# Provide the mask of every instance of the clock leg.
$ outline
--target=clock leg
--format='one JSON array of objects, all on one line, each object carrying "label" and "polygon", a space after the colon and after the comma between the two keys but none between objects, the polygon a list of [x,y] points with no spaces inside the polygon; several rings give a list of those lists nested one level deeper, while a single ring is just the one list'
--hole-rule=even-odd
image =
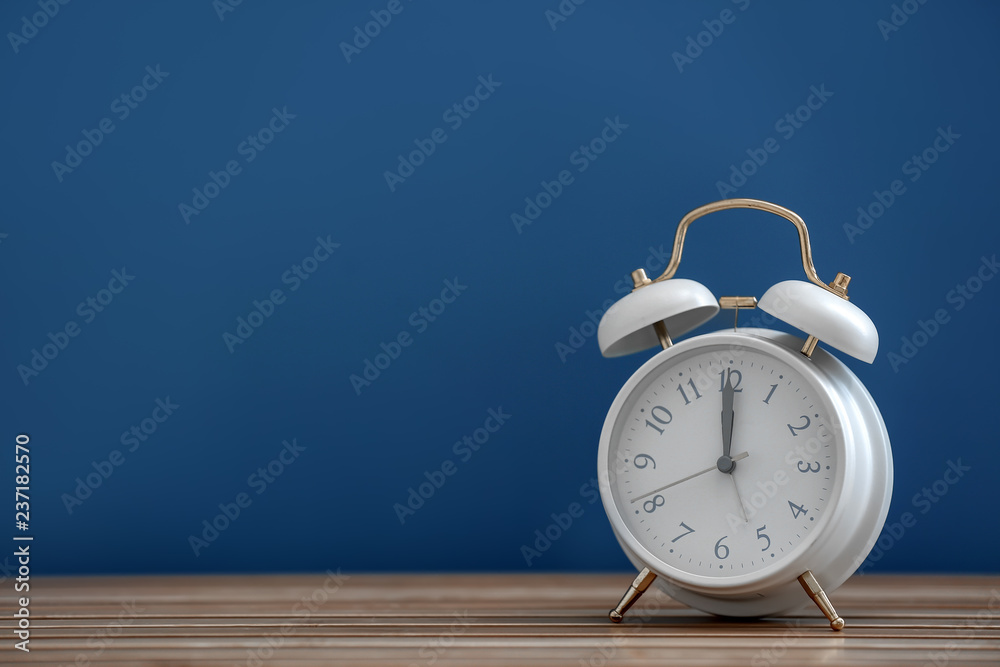
[{"label": "clock leg", "polygon": [[616,607],[609,614],[610,620],[615,623],[620,623],[624,615],[627,611],[638,599],[646,590],[655,579],[657,575],[653,573],[647,568],[643,568],[632,583]]},{"label": "clock leg", "polygon": [[844,621],[837,613],[825,592],[819,584],[812,571],[808,570],[798,577],[798,581],[809,596],[830,622],[831,628],[835,631],[839,631],[843,629],[845,625]]}]

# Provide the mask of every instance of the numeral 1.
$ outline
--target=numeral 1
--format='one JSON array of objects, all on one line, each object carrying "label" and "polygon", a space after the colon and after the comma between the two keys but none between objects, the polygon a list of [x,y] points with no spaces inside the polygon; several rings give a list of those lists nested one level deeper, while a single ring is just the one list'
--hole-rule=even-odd
[{"label": "numeral 1", "polygon": [[[696,386],[693,379],[689,379],[687,383],[691,388],[695,395],[695,400],[696,400],[702,397]],[[677,389],[681,394],[685,401],[685,404],[689,404],[692,402],[688,398],[683,388],[682,384],[677,385]]]},{"label": "numeral 1", "polygon": [[766,398],[762,401],[766,404],[769,404],[769,401],[776,389],[778,385],[776,384],[772,384],[769,392]]}]

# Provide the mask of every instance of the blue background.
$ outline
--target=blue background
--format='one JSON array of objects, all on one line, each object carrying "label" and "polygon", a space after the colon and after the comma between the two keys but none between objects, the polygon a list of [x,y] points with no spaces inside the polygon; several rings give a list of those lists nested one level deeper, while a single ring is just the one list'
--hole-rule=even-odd
[{"label": "blue background", "polygon": [[[885,36],[877,22],[890,20],[891,3],[585,2],[564,20],[549,24],[558,2],[411,2],[347,61],[342,49],[386,2],[245,2],[225,13],[205,0],[179,3],[71,2],[24,42],[2,46],[0,265],[3,277],[3,483],[12,486],[14,435],[26,431],[31,440],[31,523],[37,571],[48,573],[347,570],[521,570],[529,567],[520,550],[575,501],[585,512],[530,568],[595,571],[628,567],[591,492],[599,431],[615,392],[650,353],[606,361],[587,325],[585,346],[569,355],[557,351],[606,300],[622,296],[615,285],[662,246],[668,254],[677,221],[690,209],[726,196],[755,197],[787,206],[807,219],[820,277],[851,274],[851,298],[875,320],[883,342],[873,366],[845,358],[879,403],[893,441],[896,477],[890,523],[908,510],[918,518],[866,571],[987,571],[996,569],[995,493],[998,281],[987,282],[960,310],[947,296],[1000,249],[996,210],[999,7],[989,2],[926,3]],[[777,217],[746,211],[722,213],[692,226],[679,276],[703,281],[717,294],[761,294],[776,281],[802,277],[793,229]],[[275,288],[288,299],[230,353],[222,336]],[[458,470],[403,524],[393,508],[448,459]],[[575,179],[531,224],[517,229],[511,218],[564,169]],[[52,166],[106,117],[115,129],[61,181]],[[359,394],[349,380],[403,331],[413,342]],[[384,175],[438,127],[448,136],[404,181],[390,188]],[[242,169],[188,224],[179,210],[231,159]],[[313,251],[319,236],[341,246],[294,292],[281,276]],[[131,453],[119,439],[167,397],[180,407]],[[135,279],[88,323],[76,308],[124,267]],[[296,116],[250,163],[237,147],[271,120],[275,107]],[[252,500],[236,520],[199,550],[189,540],[242,492]],[[950,318],[912,359],[894,369],[889,359],[940,308]],[[452,445],[482,426],[491,407],[512,417],[464,462]],[[582,173],[570,155],[599,135],[608,118],[628,126]],[[249,478],[294,438],[304,449],[259,495]],[[36,376],[18,372],[70,320],[81,330]],[[925,511],[912,499],[958,460],[972,469]],[[122,120],[111,102],[143,81],[148,66],[169,74]],[[455,279],[468,288],[422,331],[410,318]],[[903,164],[932,145],[940,127],[960,136],[913,182]],[[718,187],[770,137],[780,148],[733,192]],[[480,75],[500,84],[456,129],[442,116],[475,91]],[[845,229],[898,178],[907,188],[868,229]],[[125,460],[81,502],[66,504],[79,484],[117,449]],[[807,102],[813,86],[833,93],[791,136],[775,124]],[[19,32],[39,5],[18,0],[0,9],[2,32]],[[730,326],[723,314],[700,331]],[[679,69],[674,52],[697,55]],[[714,23],[725,8],[734,12],[728,25]]]}]

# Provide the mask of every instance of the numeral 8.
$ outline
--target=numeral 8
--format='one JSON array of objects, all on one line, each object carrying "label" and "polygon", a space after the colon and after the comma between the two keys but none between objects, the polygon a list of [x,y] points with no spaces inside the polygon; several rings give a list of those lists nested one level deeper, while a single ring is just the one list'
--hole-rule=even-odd
[{"label": "numeral 8", "polygon": [[645,501],[643,504],[643,509],[648,513],[654,512],[656,508],[665,505],[665,498],[661,495],[655,495],[652,500]]}]

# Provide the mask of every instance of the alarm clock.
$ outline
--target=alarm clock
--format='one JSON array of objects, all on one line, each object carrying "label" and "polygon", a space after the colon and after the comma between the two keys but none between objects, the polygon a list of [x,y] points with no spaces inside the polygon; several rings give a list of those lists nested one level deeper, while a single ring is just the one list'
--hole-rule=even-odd
[{"label": "alarm clock", "polygon": [[[886,520],[892,488],[892,461],[888,434],[876,404],[860,380],[825,347],[871,363],[876,357],[879,336],[871,319],[847,298],[848,276],[840,272],[828,285],[819,278],[813,265],[807,228],[802,218],[784,207],[751,198],[713,202],[689,212],[679,223],[669,264],[662,275],[651,281],[642,269],[632,272],[634,290],[606,310],[597,332],[602,355],[614,357],[662,347],[630,377],[611,404],[600,438],[598,465],[601,498],[618,543],[639,573],[609,617],[616,623],[653,582],[687,606],[726,617],[762,617],[794,610],[806,602],[803,588],[837,631],[845,625],[827,596],[852,574],[869,553]],[[760,296],[723,296],[717,300],[704,284],[674,276],[680,263],[686,231],[693,221],[710,213],[737,208],[762,210],[790,220],[798,231],[802,263],[808,281],[790,280],[776,284]],[[738,328],[739,309],[757,308],[805,333],[804,337],[762,328]],[[734,310],[734,329],[677,339],[715,316],[721,308]]]}]

